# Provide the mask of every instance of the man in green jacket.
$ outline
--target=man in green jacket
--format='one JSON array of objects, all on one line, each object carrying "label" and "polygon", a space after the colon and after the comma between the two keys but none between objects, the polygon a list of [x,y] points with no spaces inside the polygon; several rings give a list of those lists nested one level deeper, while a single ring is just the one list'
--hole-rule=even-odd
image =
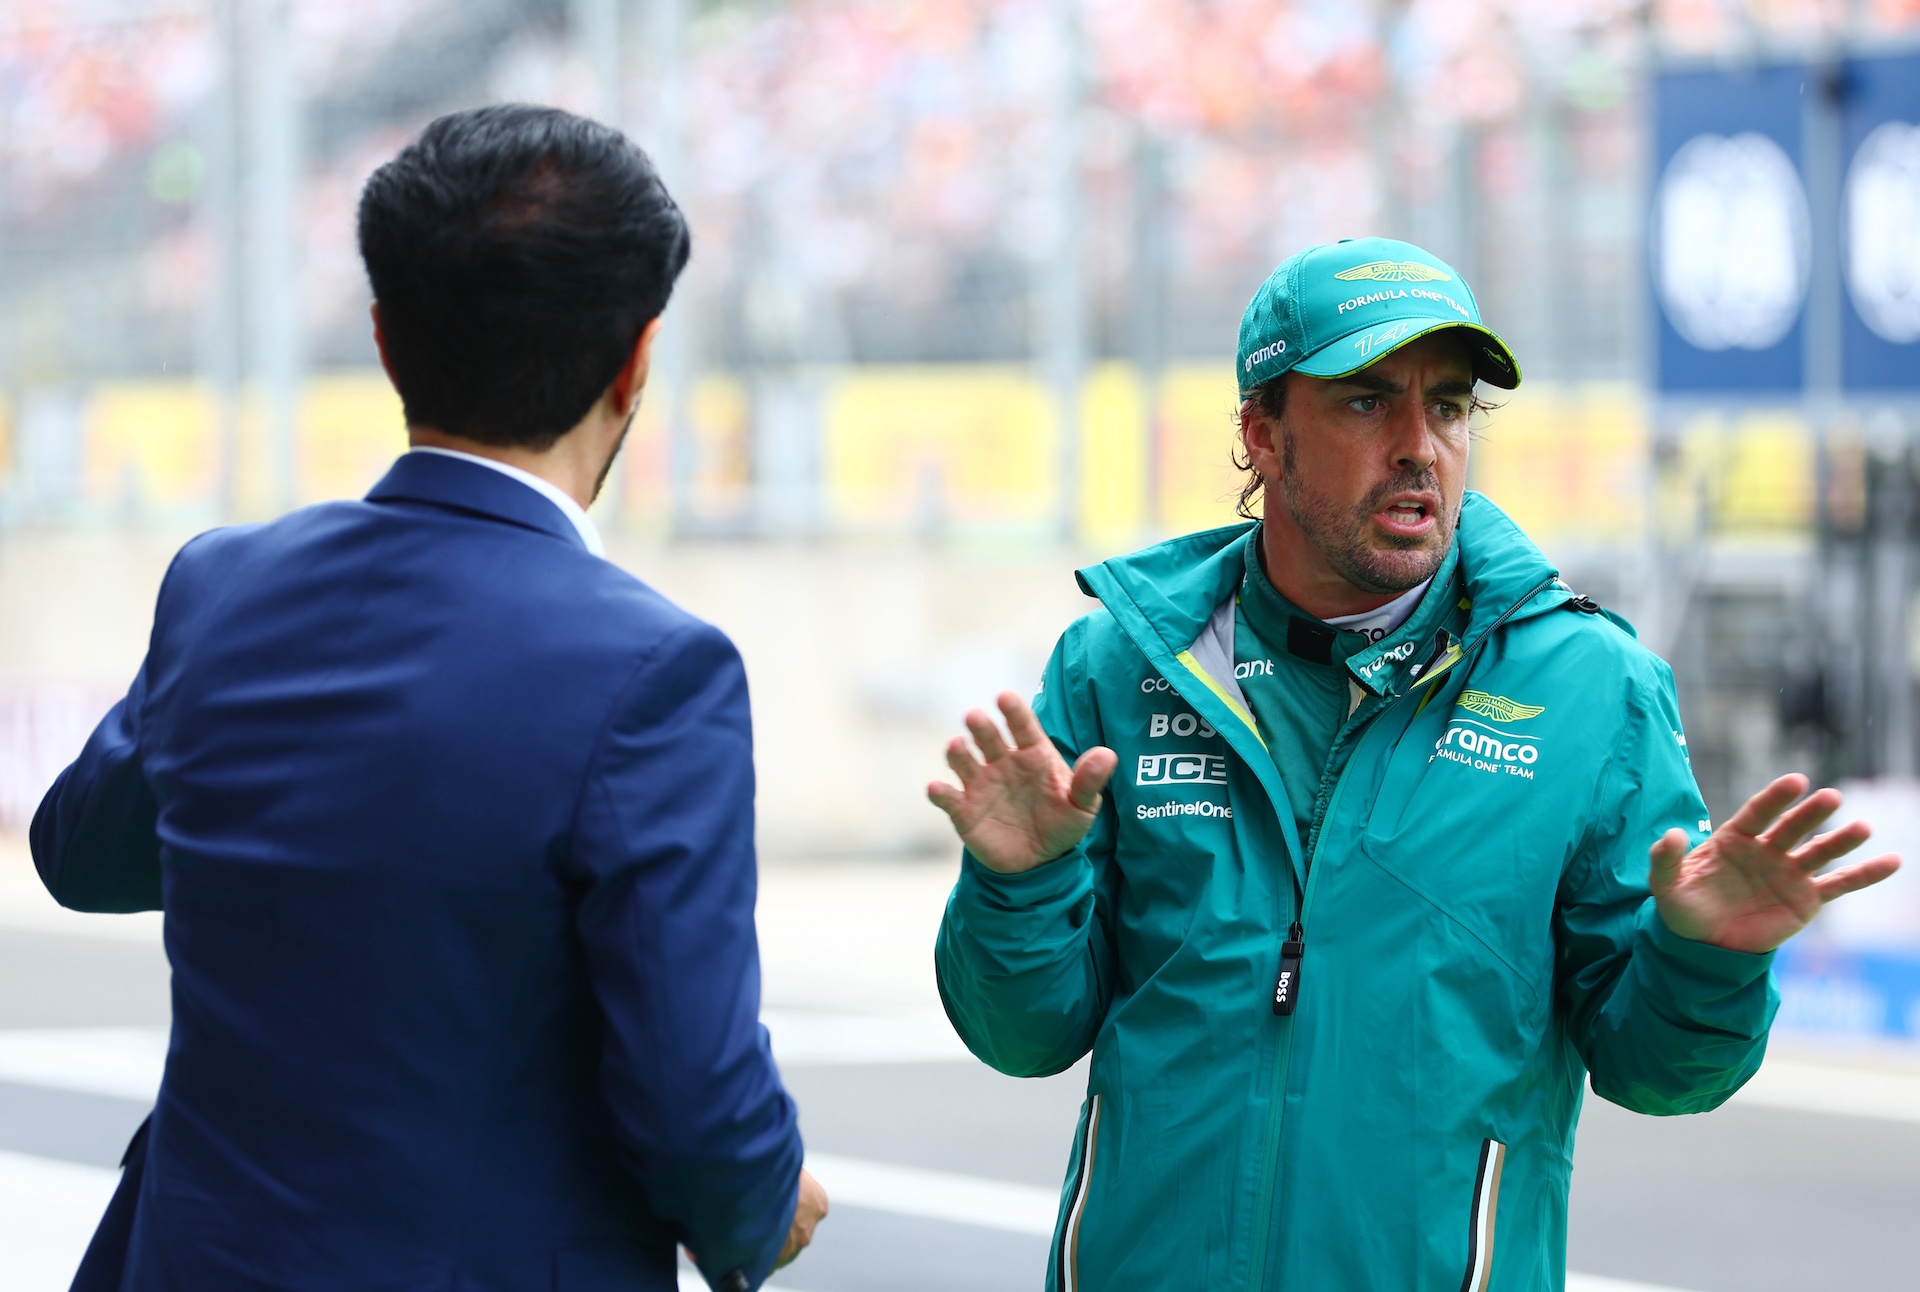
[{"label": "man in green jacket", "polygon": [[1067,629],[1047,666],[1035,706],[1002,694],[1006,731],[977,709],[947,755],[960,784],[929,787],[967,846],[936,949],[948,1017],[977,1056],[1010,1075],[1052,1075],[1093,1054],[1048,1272],[1050,1292],[1173,1292],[1188,1289],[1516,1292],[1562,1288],[1570,1168],[1584,1076],[1600,1096],[1646,1114],[1704,1111],[1721,1103],[1759,1067],[1774,1006],[1770,955],[1827,901],[1892,874],[1892,855],[1818,874],[1869,834],[1858,822],[1815,837],[1840,795],[1782,776],[1715,830],[1691,774],[1670,672],[1619,619],[1568,589],[1534,545],[1487,499],[1464,491],[1475,381],[1512,389],[1520,369],[1451,268],[1409,244],[1368,239],[1312,248],[1281,265],[1246,310],[1237,355],[1249,504],[1264,491],[1264,520],[1188,536],[1080,571],[1080,586],[1103,604]]}]

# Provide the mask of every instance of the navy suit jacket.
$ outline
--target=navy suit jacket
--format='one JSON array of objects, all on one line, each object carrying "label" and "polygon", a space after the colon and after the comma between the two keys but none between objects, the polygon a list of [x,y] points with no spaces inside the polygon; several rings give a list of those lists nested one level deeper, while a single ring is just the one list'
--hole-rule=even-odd
[{"label": "navy suit jacket", "polygon": [[802,1145],[758,1016],[752,749],[745,672],[728,639],[592,554],[555,505],[491,468],[438,455],[405,455],[363,501],[314,506],[270,524],[211,531],[183,547],[161,587],[149,652],[134,683],[40,805],[30,840],[41,877],[62,905],[95,912],[162,908],[174,1000],[171,1050],[129,1201],[98,1240],[88,1266],[117,1265],[126,1292],[250,1289],[672,1290],[675,1243],[686,1244],[714,1285],[746,1290],[766,1277],[794,1211]]}]

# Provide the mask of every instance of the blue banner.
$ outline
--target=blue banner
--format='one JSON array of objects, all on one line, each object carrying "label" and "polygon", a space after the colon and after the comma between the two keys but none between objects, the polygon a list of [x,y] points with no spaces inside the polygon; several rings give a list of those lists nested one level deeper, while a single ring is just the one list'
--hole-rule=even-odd
[{"label": "blue banner", "polygon": [[1843,382],[1850,392],[1920,390],[1920,55],[1911,55],[1852,60],[1847,64],[1842,110],[1843,158],[1842,257],[1846,302],[1843,326]]},{"label": "blue banner", "polygon": [[1920,951],[1856,950],[1822,944],[1811,933],[1785,944],[1776,955],[1773,970],[1782,1002],[1776,1024],[1785,1030],[1822,1032],[1861,1037],[1920,1039]]},{"label": "blue banner", "polygon": [[1803,326],[1811,262],[1811,230],[1803,162],[1803,90],[1809,75],[1802,65],[1749,68],[1667,70],[1654,83],[1654,184],[1649,235],[1649,267],[1657,330],[1657,387],[1665,393],[1778,394],[1797,392],[1804,381]]}]

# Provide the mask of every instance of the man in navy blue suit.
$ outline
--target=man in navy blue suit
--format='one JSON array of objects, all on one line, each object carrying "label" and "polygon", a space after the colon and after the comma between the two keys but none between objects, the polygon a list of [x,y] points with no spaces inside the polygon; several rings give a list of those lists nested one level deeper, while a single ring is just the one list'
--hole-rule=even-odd
[{"label": "man in navy blue suit", "polygon": [[496,107],[442,117],[368,182],[358,216],[381,356],[404,404],[412,447],[365,498],[199,536],[180,551],[160,590],[148,655],[131,688],[49,793],[31,830],[39,874],[61,904],[88,911],[164,910],[174,1021],[162,1090],[75,1286],[210,1292],[234,1289],[672,1290],[678,1243],[721,1292],[747,1292],[809,1241],[827,1199],[802,1168],[802,1143],[758,1016],[751,736],[744,668],[729,640],[606,561],[587,513],[637,408],[662,310],[689,251],[686,223],[643,154],[617,132],[551,109]]}]

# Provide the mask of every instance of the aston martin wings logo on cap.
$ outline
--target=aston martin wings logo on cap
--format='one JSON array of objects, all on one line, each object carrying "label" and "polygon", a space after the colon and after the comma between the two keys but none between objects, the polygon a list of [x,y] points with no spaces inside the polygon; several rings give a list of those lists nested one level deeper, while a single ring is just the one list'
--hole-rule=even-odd
[{"label": "aston martin wings logo on cap", "polygon": [[1509,698],[1477,690],[1466,690],[1459,696],[1457,703],[1460,708],[1479,714],[1497,722],[1508,723],[1532,718],[1544,712],[1544,707],[1521,704]]},{"label": "aston martin wings logo on cap", "polygon": [[1337,272],[1334,277],[1346,281],[1367,280],[1390,282],[1420,282],[1433,281],[1452,282],[1452,277],[1448,273],[1420,262],[1380,260]]}]

